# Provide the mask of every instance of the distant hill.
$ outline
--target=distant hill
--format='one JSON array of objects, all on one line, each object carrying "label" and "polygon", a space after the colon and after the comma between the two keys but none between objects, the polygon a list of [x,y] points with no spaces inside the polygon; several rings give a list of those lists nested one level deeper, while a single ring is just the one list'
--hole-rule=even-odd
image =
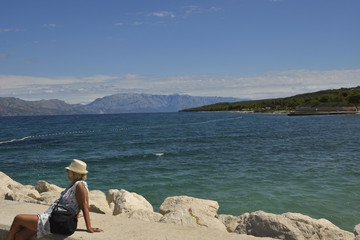
[{"label": "distant hill", "polygon": [[44,115],[62,115],[85,114],[106,114],[115,113],[168,112],[175,112],[181,109],[201,106],[220,102],[239,101],[239,99],[233,98],[211,97],[197,97],[186,95],[158,95],[125,93],[123,94],[118,94],[97,99],[93,102],[87,105],[75,104],[68,104],[63,101],[55,99],[51,100],[27,101],[17,98],[10,97],[0,98],[0,116],[21,116]]},{"label": "distant hill", "polygon": [[122,93],[101,98],[97,99],[93,102],[87,105],[85,108],[93,112],[100,113],[129,113],[144,112],[142,113],[151,112],[176,112],[182,109],[196,107],[211,104],[222,102],[234,102],[240,100],[235,98],[213,97],[198,97],[186,95],[180,95],[176,94],[170,95],[158,95],[144,94],[126,93]]},{"label": "distant hill", "polygon": [[291,97],[259,100],[243,101],[228,103],[219,103],[193,108],[181,110],[184,111],[239,111],[262,112],[285,112],[294,114],[296,115],[315,114],[358,113],[360,102],[360,85],[359,87],[324,90],[315,92],[296,95]]},{"label": "distant hill", "polygon": [[0,98],[0,116],[15,116],[38,115],[62,115],[79,114],[83,114],[89,112],[84,109],[82,105],[76,104],[68,104],[63,101],[55,99],[51,100],[29,101],[22,100],[18,98],[8,97]]}]

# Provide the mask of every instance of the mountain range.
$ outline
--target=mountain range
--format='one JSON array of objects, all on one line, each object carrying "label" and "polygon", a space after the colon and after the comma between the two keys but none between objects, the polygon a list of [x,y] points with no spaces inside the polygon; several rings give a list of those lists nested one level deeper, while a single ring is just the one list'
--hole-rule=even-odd
[{"label": "mountain range", "polygon": [[139,113],[162,112],[176,112],[183,109],[223,102],[232,102],[241,101],[242,99],[235,98],[215,97],[204,97],[184,95],[175,94],[171,95],[156,95],[148,94],[126,93],[122,93],[100,98],[86,105],[78,104],[69,104],[63,101],[57,99],[33,101],[26,101],[18,98],[10,97],[0,97],[0,116],[24,116],[47,115],[62,115],[85,114],[104,114],[127,113]]}]

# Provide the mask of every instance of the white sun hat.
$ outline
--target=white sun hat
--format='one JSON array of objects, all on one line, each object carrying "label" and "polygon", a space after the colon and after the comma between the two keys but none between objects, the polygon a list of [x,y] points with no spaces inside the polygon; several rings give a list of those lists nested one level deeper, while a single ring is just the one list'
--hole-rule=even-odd
[{"label": "white sun hat", "polygon": [[76,173],[83,174],[85,174],[89,172],[86,169],[87,165],[86,163],[82,161],[77,159],[73,159],[73,160],[69,166],[64,168],[66,168],[66,169]]}]

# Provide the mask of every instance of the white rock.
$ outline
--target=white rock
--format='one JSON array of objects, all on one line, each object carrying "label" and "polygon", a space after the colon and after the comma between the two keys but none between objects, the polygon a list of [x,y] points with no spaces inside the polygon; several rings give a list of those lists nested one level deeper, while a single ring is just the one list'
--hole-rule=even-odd
[{"label": "white rock", "polygon": [[102,191],[98,190],[94,190],[89,192],[89,211],[92,212],[104,214],[112,214],[112,212],[106,199],[106,196]]},{"label": "white rock", "polygon": [[159,209],[159,212],[164,215],[160,221],[161,222],[172,223],[180,225],[185,225],[201,227],[205,227],[217,229],[223,231],[227,231],[225,226],[217,217],[217,211],[219,207],[218,203],[216,201],[201,199],[185,196],[178,196],[174,197],[167,197]]},{"label": "white rock", "polygon": [[[26,189],[17,189],[13,191],[9,191],[5,196],[5,199],[8,200],[23,202],[35,203],[39,203],[39,200],[37,199],[41,197],[40,196],[40,195],[35,189],[34,192],[30,191],[29,191]],[[38,193],[38,197],[38,198],[36,198],[33,197],[37,195]]]},{"label": "white rock", "polygon": [[0,186],[0,199],[3,200],[5,199],[6,194],[10,193],[11,192],[13,191],[8,188],[9,187],[4,186]]},{"label": "white rock", "polygon": [[134,210],[128,213],[127,214],[128,218],[136,219],[149,222],[159,222],[163,215],[160,214],[155,212],[141,209],[136,209],[138,210]]},{"label": "white rock", "polygon": [[35,187],[35,188],[39,193],[48,192],[57,192],[61,193],[61,192],[66,189],[56,186],[58,185],[51,184],[43,180],[39,180],[41,181],[38,181]]},{"label": "white rock", "polygon": [[356,236],[360,235],[360,224],[356,225],[354,228],[354,232],[355,236]]},{"label": "white rock", "polygon": [[353,240],[355,234],[342,230],[327,220],[323,219],[318,220],[298,213],[287,213],[280,215],[270,213],[266,213],[262,211],[257,211],[250,214],[246,220],[236,228],[235,232],[240,233],[245,229],[247,234],[262,237],[270,237],[289,240],[300,240],[304,239],[315,240]]},{"label": "white rock", "polygon": [[190,215],[187,209],[180,209],[166,214],[160,219],[160,222],[165,223],[170,223],[174,224],[179,225],[191,226],[198,227],[198,225],[195,218]]},{"label": "white rock", "polygon": [[0,186],[4,186],[10,189],[11,191],[14,188],[19,188],[23,186],[23,185],[13,180],[8,176],[4,173],[0,171]]},{"label": "white rock", "polygon": [[[249,213],[246,213],[242,215],[237,217],[236,216],[228,215],[223,214],[219,215],[219,220],[225,225],[228,232],[234,232],[239,225],[244,226],[244,224],[246,221],[249,215]],[[246,234],[246,228],[243,229],[239,228],[238,231],[239,234]]]},{"label": "white rock", "polygon": [[302,232],[303,236],[307,239],[345,239],[349,239],[353,240],[354,236],[352,232],[345,231],[341,229],[329,221],[325,219],[314,219],[308,216],[298,213],[285,213],[281,215],[291,220],[298,229]]},{"label": "white rock", "polygon": [[113,215],[124,214],[126,214],[132,211],[137,210],[141,210],[139,209],[146,210],[152,212],[153,212],[153,208],[151,204],[142,196],[136,193],[131,193],[123,189],[117,191],[113,190],[112,189],[110,195],[108,192],[108,202],[112,197],[115,199],[114,202],[115,203]]},{"label": "white rock", "polygon": [[110,208],[112,213],[114,212],[115,207],[115,203],[113,202],[112,201],[109,205]]},{"label": "white rock", "polygon": [[52,191],[48,191],[50,192],[44,192],[40,193],[40,196],[39,201],[40,201],[44,204],[50,205],[56,201],[60,196],[60,193],[58,192]]},{"label": "white rock", "polygon": [[185,209],[187,210],[191,208],[192,209],[207,215],[214,217],[216,217],[219,206],[217,202],[216,201],[201,199],[185,196],[176,196],[174,197],[170,197],[166,198],[159,208],[159,212],[164,215],[171,212],[176,212],[174,211]]},{"label": "white rock", "polygon": [[23,186],[25,187],[20,190],[29,197],[30,197],[36,200],[39,200],[40,196],[41,197],[39,193],[35,188],[36,187],[29,185],[25,185],[27,186]]},{"label": "white rock", "polygon": [[2,196],[2,199],[17,201],[24,202],[39,203],[40,194],[36,191],[34,187],[30,185],[23,185],[13,180],[8,176],[2,172],[0,172],[0,185],[1,187],[0,192],[0,196]]},{"label": "white rock", "polygon": [[360,240],[360,224],[359,224],[354,227],[355,240]]},{"label": "white rock", "polygon": [[[246,222],[246,226],[247,234],[260,237],[271,237],[280,239],[293,240],[301,240],[306,239],[302,235],[299,229],[294,226],[291,220],[283,216],[270,213],[266,213],[262,211],[257,211],[250,214]],[[239,232],[237,228],[235,232]]]},{"label": "white rock", "polygon": [[117,189],[112,189],[108,190],[108,191],[106,195],[106,201],[107,199],[109,206],[111,203],[115,203],[116,199],[120,194],[120,191]]}]

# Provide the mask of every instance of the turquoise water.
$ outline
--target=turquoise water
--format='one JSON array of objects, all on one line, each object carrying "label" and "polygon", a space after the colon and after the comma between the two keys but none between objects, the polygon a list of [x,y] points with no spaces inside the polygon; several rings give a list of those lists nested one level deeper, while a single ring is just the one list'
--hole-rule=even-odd
[{"label": "turquoise water", "polygon": [[290,117],[285,115],[226,113],[157,113],[153,114],[84,115],[74,116],[0,117],[0,155],[2,163],[0,170],[21,183],[35,185],[38,180],[43,180],[65,187],[67,183],[64,167],[68,165],[73,158],[78,158],[87,162],[89,171],[88,182],[91,189],[99,189],[105,192],[109,189],[123,189],[143,195],[157,210],[166,197],[171,196],[185,195],[219,201],[219,213],[237,215],[258,210],[262,210],[274,213],[299,212],[315,218],[325,218],[344,229],[352,231],[354,226],[360,222],[360,116],[351,115]]}]

